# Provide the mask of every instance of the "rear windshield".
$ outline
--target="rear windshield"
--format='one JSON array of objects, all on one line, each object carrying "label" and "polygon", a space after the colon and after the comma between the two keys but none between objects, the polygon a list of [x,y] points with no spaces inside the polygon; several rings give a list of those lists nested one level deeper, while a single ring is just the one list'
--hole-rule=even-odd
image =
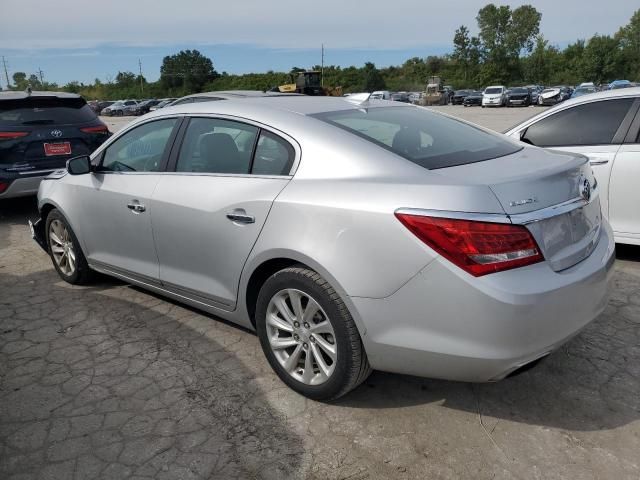
[{"label": "rear windshield", "polygon": [[487,88],[484,92],[484,93],[489,94],[498,94],[502,93],[503,89],[498,87],[496,88]]},{"label": "rear windshield", "polygon": [[443,168],[483,161],[517,152],[522,148],[496,135],[488,133],[476,127],[420,107],[380,107],[378,108],[356,109],[321,113],[312,116],[367,140],[408,160],[427,169]]},{"label": "rear windshield", "polygon": [[22,99],[0,101],[0,126],[37,125],[86,123],[96,119],[96,115],[82,98],[35,97],[30,97]]}]

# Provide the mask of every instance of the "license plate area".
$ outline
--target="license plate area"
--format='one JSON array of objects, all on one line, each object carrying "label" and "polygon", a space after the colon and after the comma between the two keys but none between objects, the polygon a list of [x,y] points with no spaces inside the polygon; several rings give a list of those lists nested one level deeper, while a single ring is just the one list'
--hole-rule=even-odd
[{"label": "license plate area", "polygon": [[589,256],[596,247],[601,225],[601,215],[599,197],[590,203],[574,210],[528,225],[529,229],[533,234],[545,257],[553,270],[558,271],[568,268]]},{"label": "license plate area", "polygon": [[71,146],[70,142],[59,142],[55,143],[44,143],[44,151],[46,156],[69,155],[72,153]]}]

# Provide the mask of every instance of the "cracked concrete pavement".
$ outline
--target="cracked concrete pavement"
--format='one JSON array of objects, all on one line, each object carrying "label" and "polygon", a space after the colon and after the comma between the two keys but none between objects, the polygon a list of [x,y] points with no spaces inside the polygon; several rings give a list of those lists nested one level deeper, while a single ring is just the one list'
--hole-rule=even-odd
[{"label": "cracked concrete pavement", "polygon": [[457,479],[640,479],[640,248],[619,248],[614,288],[607,310],[577,337],[528,373],[494,384],[471,385],[375,372],[361,387],[336,403],[324,404],[304,399],[286,388],[269,368],[255,335],[225,322],[104,276],[89,287],[72,287],[59,279],[46,256],[30,238],[25,219],[37,216],[33,198],[0,202],[0,479],[218,479]]}]

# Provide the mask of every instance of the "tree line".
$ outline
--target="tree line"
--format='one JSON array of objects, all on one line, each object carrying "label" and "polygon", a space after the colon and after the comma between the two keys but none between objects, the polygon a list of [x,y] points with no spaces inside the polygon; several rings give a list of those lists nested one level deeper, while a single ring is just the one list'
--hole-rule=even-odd
[{"label": "tree line", "polygon": [[[515,85],[519,84],[572,85],[589,80],[598,84],[618,79],[640,80],[640,9],[635,12],[627,25],[623,26],[613,35],[595,35],[588,39],[579,39],[563,48],[553,45],[540,34],[541,13],[529,4],[514,8],[489,4],[479,10],[476,17],[478,36],[471,36],[469,27],[462,25],[454,32],[452,52],[446,55],[409,58],[402,65],[379,68],[369,61],[361,67],[324,66],[324,79],[325,86],[342,86],[345,93],[388,89],[394,91],[423,91],[429,76],[438,75],[447,83],[457,88],[477,88],[492,84]],[[186,50],[164,57],[158,82],[149,82],[142,76],[129,72],[120,72],[106,83],[96,78],[92,84],[85,84],[75,81],[62,86],[44,81],[36,75],[17,71],[13,76],[15,90],[24,90],[29,85],[35,90],[61,90],[81,94],[88,99],[153,98],[176,97],[204,91],[243,89],[250,90],[265,90],[289,82],[301,68],[294,66],[290,72],[253,73],[237,75],[217,72],[211,60],[196,50]],[[311,68],[319,71],[319,64]]]}]

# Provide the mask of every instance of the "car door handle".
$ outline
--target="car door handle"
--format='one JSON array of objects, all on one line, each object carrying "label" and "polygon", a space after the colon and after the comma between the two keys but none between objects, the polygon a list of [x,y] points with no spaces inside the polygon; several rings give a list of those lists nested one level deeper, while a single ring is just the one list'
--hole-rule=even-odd
[{"label": "car door handle", "polygon": [[135,203],[129,203],[126,207],[135,213],[141,213],[145,211],[146,211],[146,207],[144,205]]},{"label": "car door handle", "polygon": [[246,224],[250,224],[255,223],[255,217],[248,215],[244,213],[234,212],[230,212],[226,214],[227,218],[232,221],[238,223]]},{"label": "car door handle", "polygon": [[590,160],[590,165],[594,166],[595,165],[603,165],[608,163],[610,161],[607,159],[593,159],[595,160]]}]

